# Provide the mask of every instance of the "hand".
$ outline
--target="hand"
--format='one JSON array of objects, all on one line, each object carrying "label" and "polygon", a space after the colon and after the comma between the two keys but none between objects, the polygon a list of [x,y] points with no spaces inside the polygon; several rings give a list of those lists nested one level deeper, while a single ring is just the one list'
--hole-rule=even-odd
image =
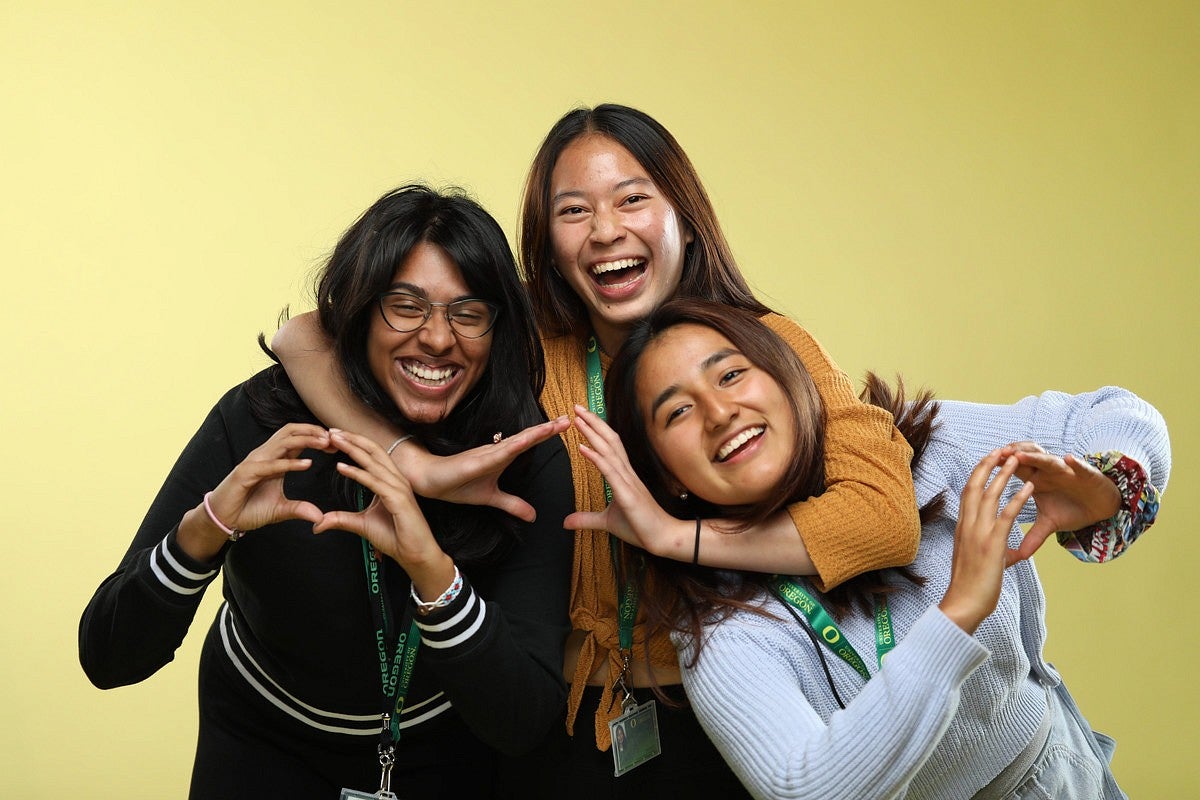
[{"label": "hand", "polygon": [[321,518],[322,511],[310,502],[291,500],[283,492],[283,483],[286,473],[307,470],[311,465],[311,459],[298,457],[303,450],[310,449],[332,452],[329,433],[324,429],[312,424],[291,423],[282,427],[264,443],[250,453],[213,491],[210,501],[213,511],[224,524],[232,528],[248,531],[288,519],[302,519],[315,522]]},{"label": "hand", "polygon": [[337,468],[340,473],[370,490],[375,496],[369,506],[361,511],[338,511],[326,513],[314,528],[315,534],[335,529],[352,532],[367,540],[376,550],[390,556],[408,571],[412,568],[418,571],[443,558],[447,558],[435,540],[408,481],[381,447],[367,437],[344,431],[331,431],[331,442],[335,448],[347,454],[355,463],[338,462]]},{"label": "hand", "polygon": [[602,472],[612,491],[612,502],[602,512],[574,512],[564,519],[565,529],[606,530],[624,541],[654,554],[675,557],[682,538],[686,539],[687,559],[691,559],[695,523],[678,520],[662,509],[633,469],[618,435],[599,417],[580,405],[576,405],[575,425],[589,445],[579,445],[583,455]]},{"label": "hand", "polygon": [[1002,510],[998,510],[999,502],[1009,478],[1016,472],[1019,462],[1015,455],[1004,457],[1000,451],[994,451],[982,459],[973,471],[962,493],[959,519],[956,526],[951,581],[939,606],[945,614],[965,631],[973,634],[980,622],[994,610],[999,598],[1003,571],[1009,562],[1008,536],[1019,512],[1034,490],[1033,484],[1026,482],[1013,496]]},{"label": "hand", "polygon": [[1034,442],[1018,442],[1001,449],[1000,457],[1015,456],[1018,461],[1017,477],[1035,484],[1033,496],[1037,509],[1037,518],[1025,536],[1019,549],[1011,552],[1009,563],[1028,558],[1056,531],[1075,531],[1109,518],[1119,510],[1121,497],[1116,485],[1096,468],[1072,455],[1060,457],[1049,454]]},{"label": "hand", "polygon": [[[282,427],[265,442],[247,455],[212,492],[210,502],[213,512],[224,525],[239,530],[250,531],[288,519],[303,519],[314,523],[320,520],[323,512],[310,502],[292,500],[284,494],[283,484],[286,473],[307,470],[311,465],[311,459],[297,457],[305,448],[332,452],[328,431],[315,425],[292,423]],[[208,560],[219,552],[226,535],[212,523],[202,506],[189,512],[181,523],[178,534],[179,545],[193,558]]]},{"label": "hand", "polygon": [[462,504],[490,506],[506,512],[526,522],[533,522],[537,512],[527,501],[499,489],[498,482],[501,475],[517,456],[553,436],[560,434],[569,427],[569,418],[563,417],[530,427],[497,443],[483,445],[449,456],[434,456],[415,442],[406,443],[397,448],[392,457],[409,480],[414,491],[421,496]]}]

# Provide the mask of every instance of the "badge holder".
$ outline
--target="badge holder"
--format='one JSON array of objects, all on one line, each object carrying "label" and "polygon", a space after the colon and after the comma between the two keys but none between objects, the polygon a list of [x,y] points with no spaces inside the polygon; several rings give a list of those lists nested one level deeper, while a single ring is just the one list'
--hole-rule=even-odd
[{"label": "badge holder", "polygon": [[656,703],[653,698],[639,705],[625,682],[630,656],[626,652],[620,675],[614,685],[614,693],[619,690],[623,695],[621,714],[608,723],[610,734],[615,776],[620,776],[661,754],[661,747],[657,724]]}]

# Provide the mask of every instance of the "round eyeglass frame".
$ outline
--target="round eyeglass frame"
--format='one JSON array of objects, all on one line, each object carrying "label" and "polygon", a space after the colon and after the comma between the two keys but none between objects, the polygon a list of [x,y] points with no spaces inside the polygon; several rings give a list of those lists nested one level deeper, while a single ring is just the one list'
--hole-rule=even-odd
[{"label": "round eyeglass frame", "polygon": [[[400,291],[382,292],[378,298],[378,306],[381,316],[387,326],[398,332],[407,333],[417,331],[429,321],[436,307],[441,307],[450,329],[458,336],[469,339],[482,338],[493,329],[500,313],[500,306],[479,298],[463,298],[449,303],[429,301],[410,292]],[[451,313],[451,308],[463,303],[481,303],[491,311],[491,319],[485,330],[473,335],[462,331],[456,326]],[[409,328],[398,328],[389,318],[385,308],[387,297],[403,296],[426,306],[425,314],[417,324]]]}]

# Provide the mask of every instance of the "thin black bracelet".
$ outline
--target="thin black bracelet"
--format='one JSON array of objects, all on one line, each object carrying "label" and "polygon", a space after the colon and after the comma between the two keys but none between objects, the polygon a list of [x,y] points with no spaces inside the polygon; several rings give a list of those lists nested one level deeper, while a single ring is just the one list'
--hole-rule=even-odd
[{"label": "thin black bracelet", "polygon": [[693,565],[698,565],[698,559],[700,546],[701,528],[701,518],[697,515],[696,522],[693,559],[692,561]]}]

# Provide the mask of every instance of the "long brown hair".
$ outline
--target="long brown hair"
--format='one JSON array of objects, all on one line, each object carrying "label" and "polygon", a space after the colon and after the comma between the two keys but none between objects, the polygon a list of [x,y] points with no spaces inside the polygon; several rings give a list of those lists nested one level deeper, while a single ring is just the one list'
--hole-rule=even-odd
[{"label": "long brown hair", "polygon": [[[736,531],[755,525],[788,505],[819,495],[824,491],[824,409],[811,378],[796,354],[753,313],[696,299],[676,299],[664,304],[636,326],[609,370],[606,388],[610,424],[622,439],[635,470],[662,507],[679,518],[717,517],[734,521]],[[637,367],[648,346],[670,328],[689,323],[709,327],[727,338],[741,353],[785,388],[796,426],[797,444],[794,458],[775,490],[762,502],[735,507],[717,507],[703,501],[679,499],[672,490],[674,480],[650,446],[636,392]],[[758,610],[769,575],[742,571],[736,581],[712,568],[647,555],[642,602],[647,612],[648,635],[672,631],[687,633],[699,644],[703,626],[727,617],[736,609]],[[862,400],[891,412],[897,426],[913,448],[915,465],[934,431],[937,406],[930,391],[920,391],[911,402],[906,401],[902,380],[893,388],[873,374],[868,374]],[[855,611],[870,614],[872,595],[889,593],[897,587],[886,579],[888,571],[920,585],[924,580],[907,568],[864,573],[823,594],[826,603],[837,617]],[[921,509],[922,523],[941,511],[941,497]]]},{"label": "long brown hair", "polygon": [[699,175],[678,142],[664,126],[642,111],[616,104],[605,104],[590,108],[578,108],[561,117],[548,132],[532,163],[525,183],[518,248],[539,326],[545,335],[581,334],[589,324],[589,310],[568,284],[554,269],[551,235],[551,182],[553,170],[563,150],[578,138],[591,134],[602,135],[628,150],[683,219],[695,238],[686,251],[681,281],[675,296],[706,298],[761,314],[770,311],[754,297],[734,258]]}]

